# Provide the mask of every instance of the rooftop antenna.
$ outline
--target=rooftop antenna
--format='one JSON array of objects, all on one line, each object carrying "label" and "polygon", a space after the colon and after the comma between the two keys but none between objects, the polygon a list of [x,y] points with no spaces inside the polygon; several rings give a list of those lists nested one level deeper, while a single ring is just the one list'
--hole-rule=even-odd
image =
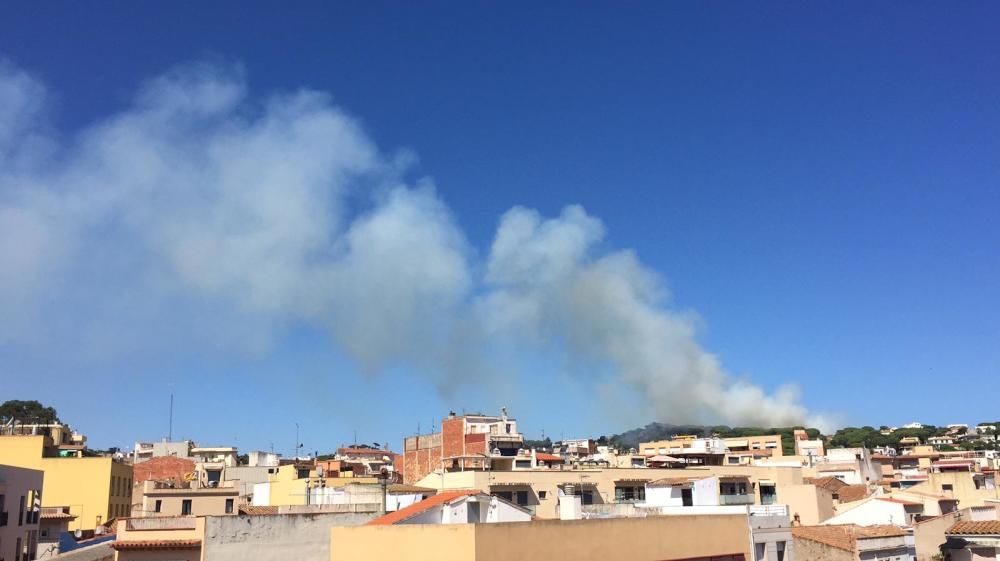
[{"label": "rooftop antenna", "polygon": [[174,396],[171,390],[170,399],[169,417],[168,432],[168,442],[172,441],[172,422],[173,416]]},{"label": "rooftop antenna", "polygon": [[357,445],[357,435],[356,428],[353,432],[354,438],[354,443],[353,445],[356,449]]}]

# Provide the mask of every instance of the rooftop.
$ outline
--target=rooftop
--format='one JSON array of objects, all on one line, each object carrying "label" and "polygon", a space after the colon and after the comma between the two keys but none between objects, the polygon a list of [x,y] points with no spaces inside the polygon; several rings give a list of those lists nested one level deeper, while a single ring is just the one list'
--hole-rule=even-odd
[{"label": "rooftop", "polygon": [[897,526],[887,525],[864,526],[850,525],[827,525],[825,526],[798,526],[792,527],[793,537],[809,540],[847,551],[855,552],[858,539],[887,537],[903,537],[907,533]]},{"label": "rooftop", "polygon": [[952,535],[1000,535],[1000,521],[964,521],[958,522],[949,528],[946,533]]}]

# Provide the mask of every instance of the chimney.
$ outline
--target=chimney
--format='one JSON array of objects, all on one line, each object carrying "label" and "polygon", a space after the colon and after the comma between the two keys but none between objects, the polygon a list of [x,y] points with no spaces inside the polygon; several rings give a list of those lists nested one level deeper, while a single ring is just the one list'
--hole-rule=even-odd
[{"label": "chimney", "polygon": [[559,512],[560,520],[577,520],[582,518],[582,499],[580,495],[570,494],[574,492],[572,486],[566,486],[565,491],[567,494],[559,498]]}]

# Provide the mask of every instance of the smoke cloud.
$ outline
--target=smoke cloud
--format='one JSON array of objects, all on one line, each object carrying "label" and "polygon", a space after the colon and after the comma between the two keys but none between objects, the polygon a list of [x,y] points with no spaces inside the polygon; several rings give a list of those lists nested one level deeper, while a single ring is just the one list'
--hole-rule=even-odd
[{"label": "smoke cloud", "polygon": [[0,63],[0,346],[44,348],[56,341],[65,352],[104,357],[179,344],[223,345],[263,354],[288,327],[305,325],[325,329],[336,347],[371,374],[396,365],[411,366],[443,389],[458,380],[493,372],[492,358],[504,354],[562,352],[623,382],[662,420],[786,425],[808,420],[792,386],[771,393],[728,375],[717,358],[698,345],[695,318],[672,309],[662,280],[630,251],[603,251],[604,224],[579,206],[569,206],[549,219],[528,208],[513,208],[502,216],[492,245],[484,256],[472,248],[429,180],[405,181],[411,155],[381,153],[356,120],[335,106],[325,93],[305,90],[252,100],[239,66],[185,65],[144,84],[127,108],[67,137],[47,123],[47,90],[39,81],[9,63]]}]

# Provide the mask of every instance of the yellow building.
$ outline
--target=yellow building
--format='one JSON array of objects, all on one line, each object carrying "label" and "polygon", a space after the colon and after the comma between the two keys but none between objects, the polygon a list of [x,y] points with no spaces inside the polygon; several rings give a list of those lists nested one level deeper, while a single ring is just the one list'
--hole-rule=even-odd
[{"label": "yellow building", "polygon": [[268,482],[254,485],[252,505],[257,506],[295,506],[313,504],[309,495],[316,495],[315,489],[325,489],[342,488],[349,484],[367,484],[374,485],[380,483],[376,477],[355,477],[349,476],[350,472],[340,472],[337,477],[329,477],[321,476],[317,469],[309,464],[291,464],[278,467],[275,473],[269,475]]},{"label": "yellow building", "polygon": [[115,461],[109,457],[82,457],[82,447],[72,447],[60,446],[59,441],[48,435],[18,435],[14,436],[0,436],[0,456],[5,464],[44,471],[44,486],[42,496],[42,507],[69,507],[71,514],[78,517],[70,523],[69,530],[84,529],[93,529],[112,518],[128,516],[130,512],[133,473],[131,465]]}]

